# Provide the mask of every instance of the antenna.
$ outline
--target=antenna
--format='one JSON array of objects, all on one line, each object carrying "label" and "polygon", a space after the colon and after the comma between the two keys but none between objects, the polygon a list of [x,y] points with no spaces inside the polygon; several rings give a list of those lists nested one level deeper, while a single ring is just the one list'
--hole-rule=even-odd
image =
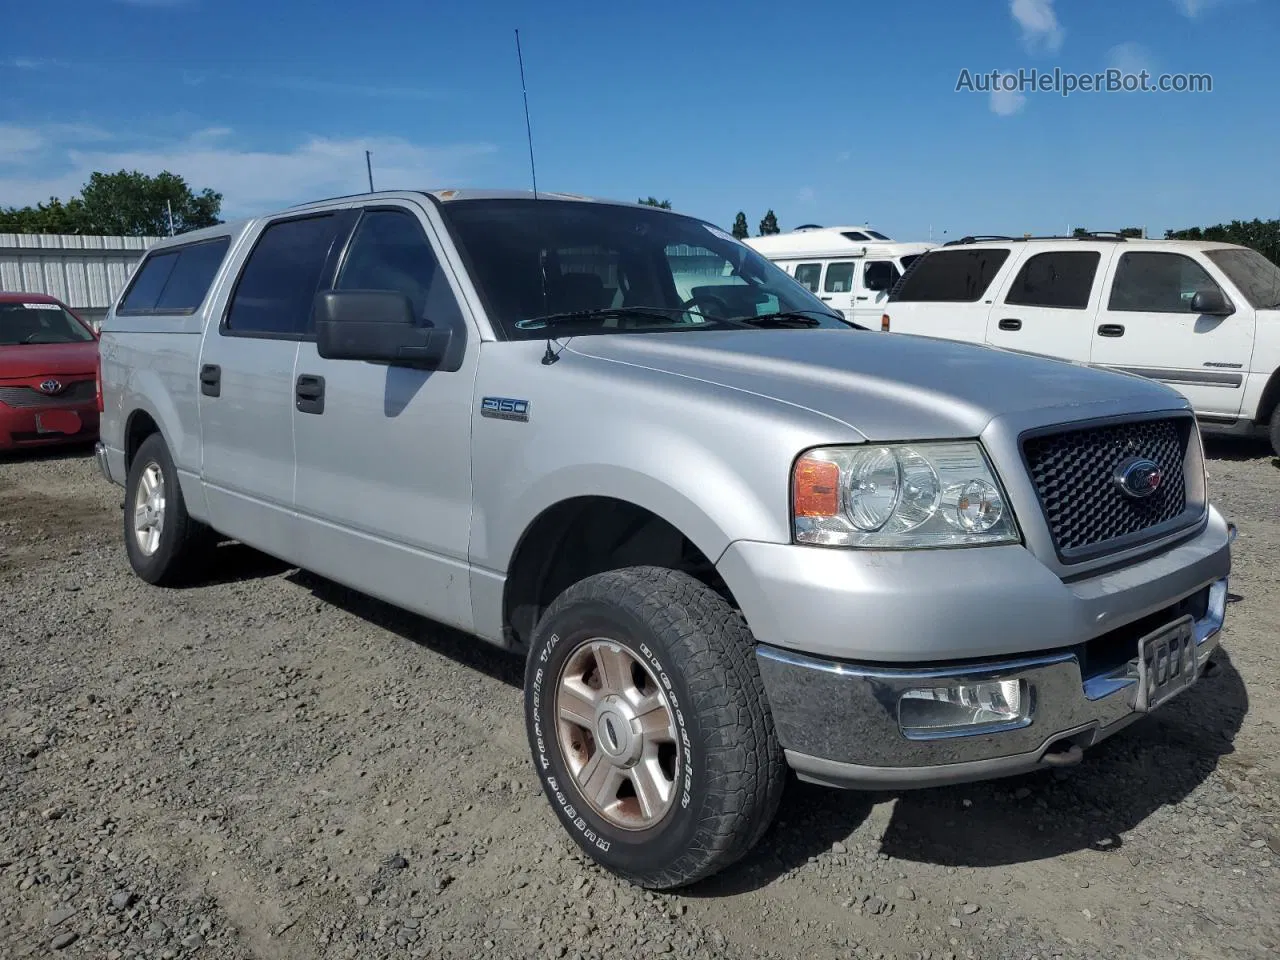
[{"label": "antenna", "polygon": [[368,179],[370,193],[374,192],[373,180],[371,166],[371,155],[369,150],[365,150]]},{"label": "antenna", "polygon": [[171,237],[174,236],[174,230],[172,208],[170,199],[166,199],[166,205],[168,213],[168,221],[169,233]]},{"label": "antenna", "polygon": [[529,148],[534,199],[537,199],[536,170],[534,163],[534,155],[528,106],[527,91],[525,80],[521,48],[518,27],[515,34],[525,112],[527,136]]}]

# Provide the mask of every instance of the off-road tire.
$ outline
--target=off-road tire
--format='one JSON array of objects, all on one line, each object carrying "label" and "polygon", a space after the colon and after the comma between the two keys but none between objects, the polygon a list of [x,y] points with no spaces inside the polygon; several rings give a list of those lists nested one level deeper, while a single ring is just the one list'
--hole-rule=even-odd
[{"label": "off-road tire", "polygon": [[[126,478],[123,524],[124,539],[130,565],[138,577],[152,585],[173,586],[190,582],[203,570],[214,541],[213,533],[207,526],[191,518],[187,511],[175,465],[162,435],[154,432],[141,443],[132,460]],[[136,494],[142,475],[151,464],[157,466],[164,480],[165,497],[164,522],[158,546],[152,555],[145,554],[137,542],[134,527],[134,507]]]},{"label": "off-road tire", "polygon": [[[578,845],[602,867],[637,885],[652,889],[674,889],[708,877],[736,862],[759,841],[775,817],[783,791],[787,770],[755,659],[754,641],[744,620],[719,594],[687,574],[657,567],[633,567],[594,575],[565,590],[550,606],[535,629],[525,675],[526,724],[535,767],[555,813]],[[556,688],[567,660],[582,643],[604,637],[626,648],[648,665],[668,695],[681,748],[681,765],[671,808],[654,827],[633,833],[602,819],[578,790],[556,732]]]}]

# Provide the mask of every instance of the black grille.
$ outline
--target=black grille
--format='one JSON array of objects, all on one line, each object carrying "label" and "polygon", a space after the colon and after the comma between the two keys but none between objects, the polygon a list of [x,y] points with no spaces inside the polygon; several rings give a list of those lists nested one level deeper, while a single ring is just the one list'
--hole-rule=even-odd
[{"label": "black grille", "polygon": [[[1077,562],[1142,539],[1143,533],[1160,534],[1160,527],[1177,527],[1174,522],[1188,513],[1184,461],[1192,423],[1188,417],[1122,423],[1028,437],[1023,442],[1024,456],[1058,552],[1065,562]],[[1129,457],[1148,458],[1159,465],[1164,479],[1158,491],[1145,499],[1136,499],[1123,493],[1116,481],[1116,468]]]},{"label": "black grille", "polygon": [[69,383],[59,394],[47,394],[33,387],[17,386],[0,387],[0,403],[16,408],[46,408],[78,404],[93,401],[96,396],[96,385],[94,380],[90,379]]}]

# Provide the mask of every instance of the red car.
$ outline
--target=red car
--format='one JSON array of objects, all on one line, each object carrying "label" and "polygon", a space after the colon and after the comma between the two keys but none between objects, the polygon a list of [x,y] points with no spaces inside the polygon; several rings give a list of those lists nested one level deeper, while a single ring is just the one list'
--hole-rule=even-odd
[{"label": "red car", "polygon": [[99,338],[90,326],[57,299],[46,295],[0,292],[0,452],[28,447],[89,442],[97,438],[101,405],[99,389]]}]

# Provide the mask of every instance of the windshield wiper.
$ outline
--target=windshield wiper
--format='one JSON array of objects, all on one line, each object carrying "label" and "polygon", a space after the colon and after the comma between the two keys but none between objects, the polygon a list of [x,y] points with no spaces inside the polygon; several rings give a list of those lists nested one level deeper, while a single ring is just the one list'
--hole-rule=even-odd
[{"label": "windshield wiper", "polygon": [[[622,306],[561,312],[517,321],[513,325],[520,330],[534,330],[557,325],[592,320],[603,320],[626,317],[670,321],[672,329],[704,329],[707,325],[716,324],[743,325],[742,321],[711,316],[695,309],[640,306]],[[697,324],[678,323],[672,318],[687,313],[695,314],[704,318],[706,322]]]},{"label": "windshield wiper", "polygon": [[862,330],[868,329],[858,324],[852,324],[842,317],[828,311],[803,309],[783,311],[755,316],[746,316],[731,318],[735,321],[757,327],[779,327],[796,326],[810,328],[820,326],[822,321],[815,317],[826,317]]}]

